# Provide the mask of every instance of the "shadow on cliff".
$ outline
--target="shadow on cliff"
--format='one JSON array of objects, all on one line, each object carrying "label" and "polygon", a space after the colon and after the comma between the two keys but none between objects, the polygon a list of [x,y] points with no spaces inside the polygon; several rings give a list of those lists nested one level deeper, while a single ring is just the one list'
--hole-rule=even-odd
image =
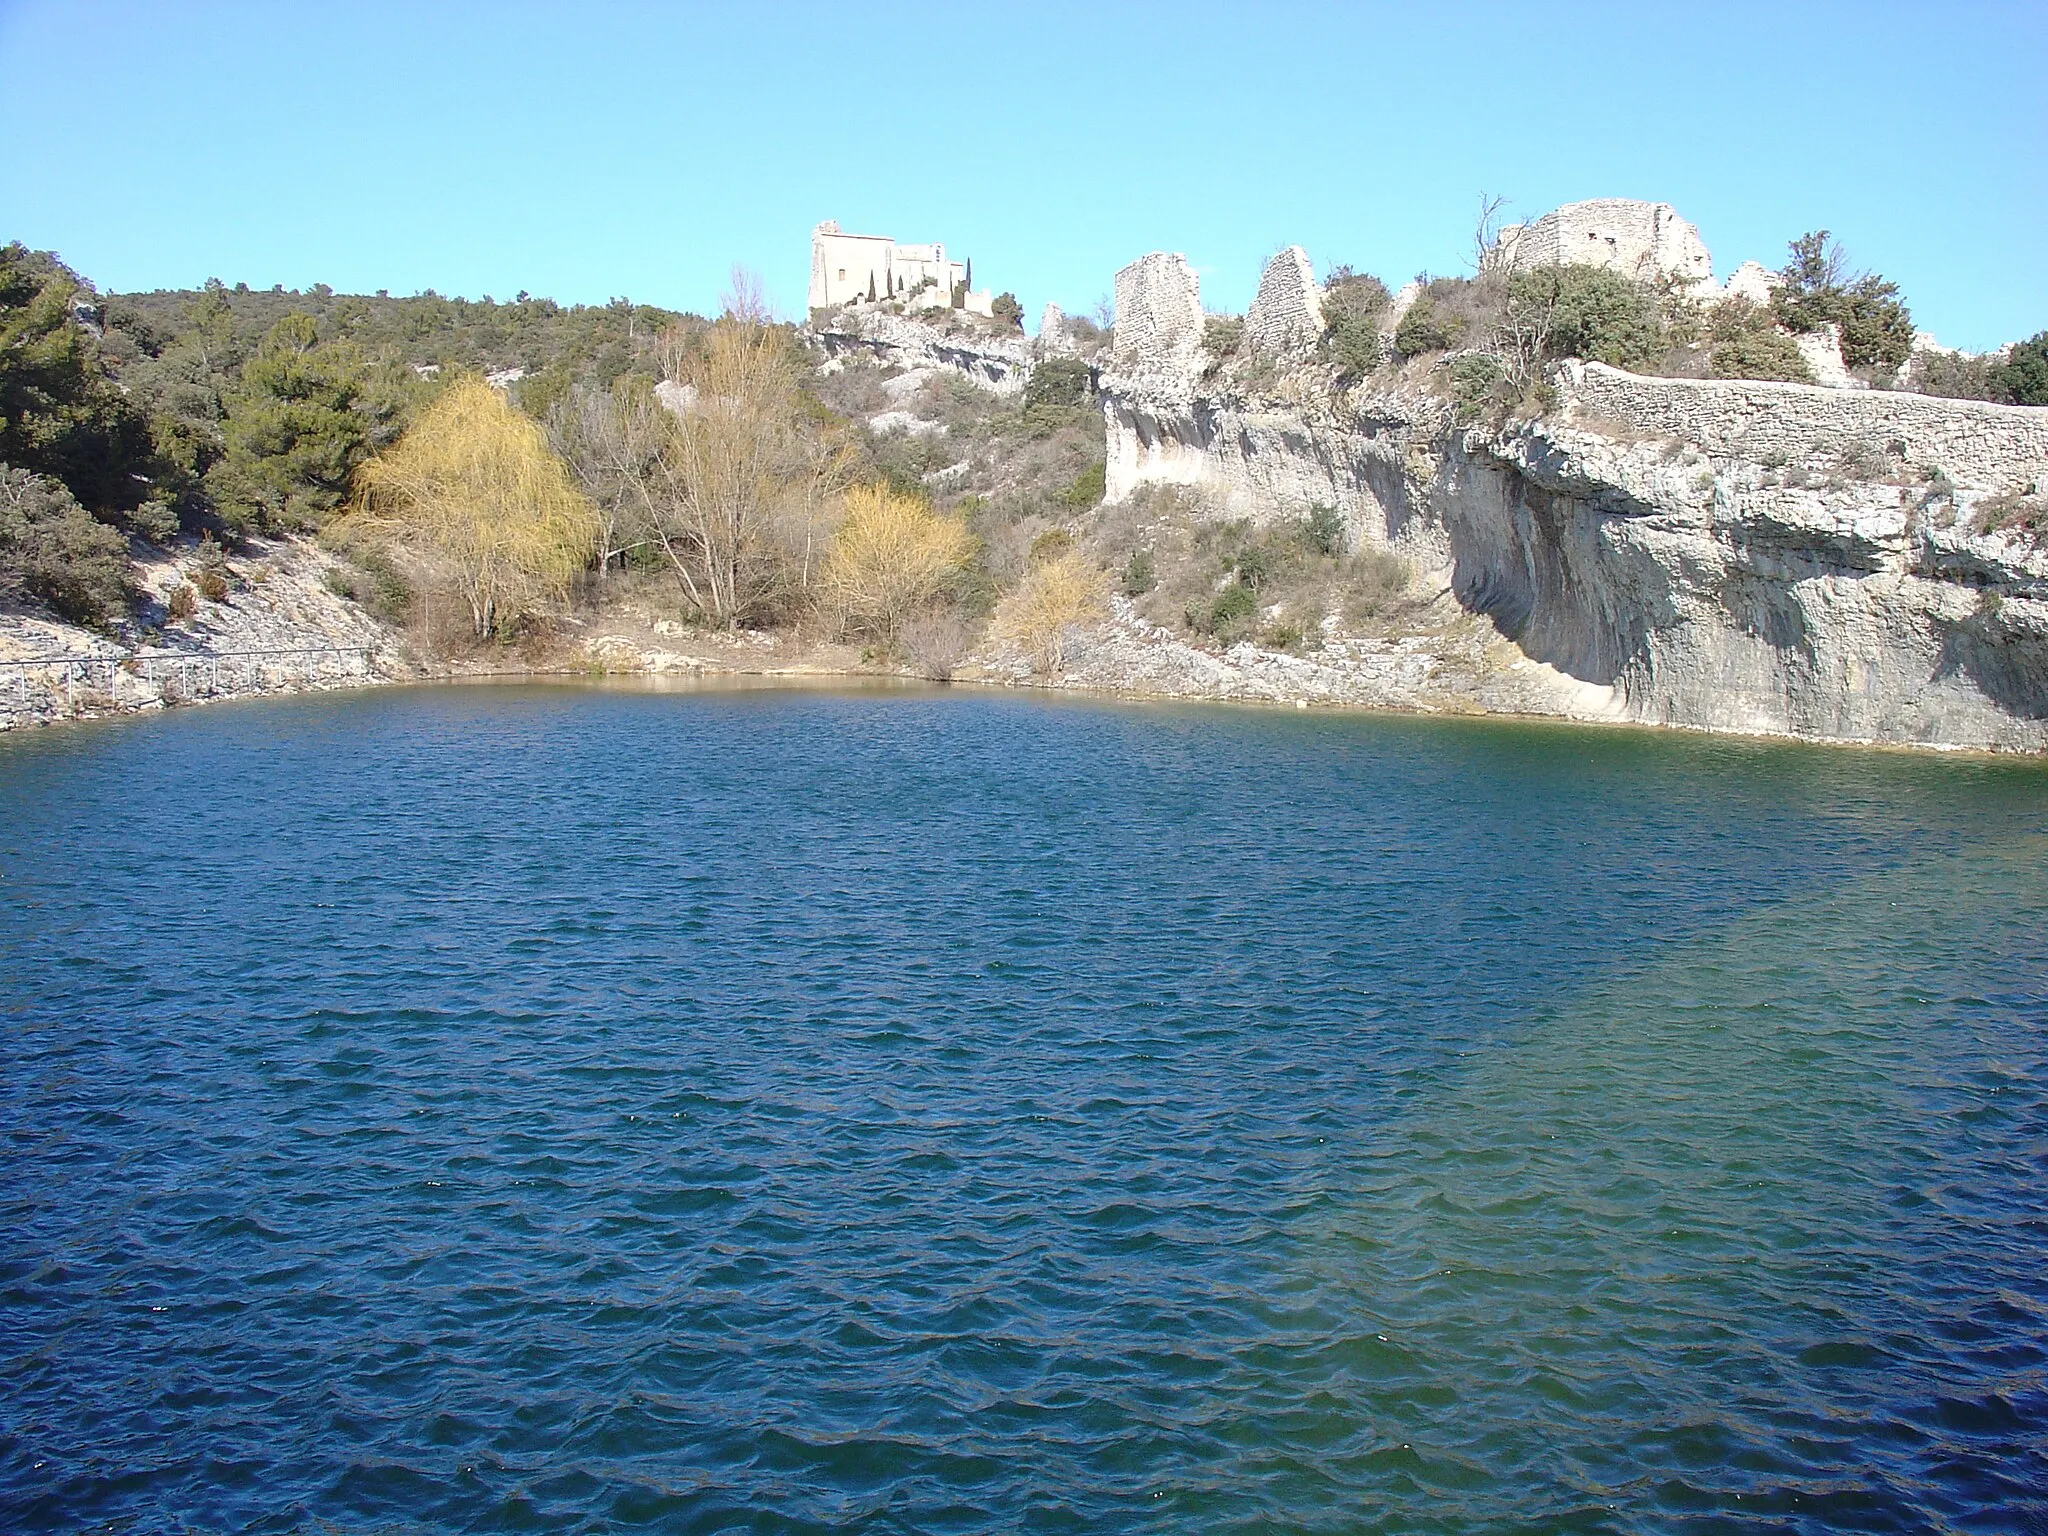
[{"label": "shadow on cliff", "polygon": [[1986,697],[2015,718],[2035,720],[2048,719],[2048,636],[2035,626],[2008,622],[1997,600],[1988,596],[1973,616],[1949,627],[1943,636],[1935,681],[1966,677]]}]

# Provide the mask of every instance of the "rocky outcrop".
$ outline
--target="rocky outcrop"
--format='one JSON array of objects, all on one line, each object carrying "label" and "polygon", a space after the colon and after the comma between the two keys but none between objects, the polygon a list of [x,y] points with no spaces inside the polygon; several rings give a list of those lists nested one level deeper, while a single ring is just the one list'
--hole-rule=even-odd
[{"label": "rocky outcrop", "polygon": [[873,307],[816,314],[805,334],[810,343],[827,354],[827,365],[860,356],[907,369],[947,369],[998,395],[1016,395],[1022,391],[1033,362],[1032,346],[1020,334],[994,334],[968,319],[942,325]]},{"label": "rocky outcrop", "polygon": [[1837,740],[2030,749],[2048,747],[2048,559],[2030,543],[1984,529],[1986,507],[2048,489],[2048,410],[1786,384],[1641,378],[1597,365],[1569,364],[1554,374],[1558,410],[1496,431],[1459,426],[1444,401],[1424,389],[1383,388],[1336,398],[1325,389],[1298,389],[1292,402],[1163,388],[1144,374],[1104,378],[1110,501],[1152,482],[1198,487],[1229,516],[1295,517],[1317,502],[1340,509],[1359,544],[1392,547],[1537,663],[1608,695],[1623,719]]},{"label": "rocky outcrop", "polygon": [[1043,361],[1049,359],[1078,356],[1081,347],[1069,327],[1064,313],[1056,303],[1049,302],[1044,306],[1038,331],[1032,342],[1031,350],[1034,360]]},{"label": "rocky outcrop", "polygon": [[[256,540],[221,563],[202,562],[195,547],[152,552],[131,570],[140,596],[138,616],[117,633],[93,632],[33,610],[0,613],[0,730],[70,717],[130,712],[205,700],[370,684],[420,675],[399,635],[329,586],[336,559],[307,540]],[[178,598],[192,603],[190,614],[178,618]],[[200,587],[209,585],[217,596],[200,596]]]}]

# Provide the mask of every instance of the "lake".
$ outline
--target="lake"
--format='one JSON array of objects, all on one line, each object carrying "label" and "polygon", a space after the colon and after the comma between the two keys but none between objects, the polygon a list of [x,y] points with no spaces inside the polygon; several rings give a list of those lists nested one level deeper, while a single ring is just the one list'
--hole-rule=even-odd
[{"label": "lake", "polygon": [[498,686],[404,688],[214,707],[0,737],[0,1003],[6,1160],[0,1233],[0,1524],[13,1531],[2048,1531],[2048,765],[1610,729],[1068,700],[970,690]]}]

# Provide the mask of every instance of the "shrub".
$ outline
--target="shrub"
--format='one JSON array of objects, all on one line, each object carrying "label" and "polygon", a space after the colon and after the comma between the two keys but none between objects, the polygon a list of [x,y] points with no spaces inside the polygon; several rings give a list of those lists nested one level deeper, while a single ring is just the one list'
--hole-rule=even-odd
[{"label": "shrub", "polygon": [[384,552],[367,543],[359,543],[348,548],[342,561],[331,567],[323,574],[323,584],[337,595],[354,602],[381,620],[394,623],[402,621],[410,611],[411,591],[395,565]]},{"label": "shrub", "polygon": [[1069,550],[1055,559],[1031,565],[1019,586],[999,603],[995,616],[996,631],[1026,650],[1037,672],[1054,676],[1063,669],[1069,637],[1074,629],[1102,615],[1106,605],[1104,574],[1076,550]]},{"label": "shrub", "polygon": [[1151,550],[1136,550],[1130,556],[1125,566],[1121,580],[1121,590],[1126,597],[1136,598],[1152,591],[1158,584],[1155,558]]},{"label": "shrub", "polygon": [[68,488],[58,479],[0,465],[0,589],[40,597],[66,619],[93,626],[108,622],[126,606],[130,593],[126,539],[81,508]]},{"label": "shrub", "polygon": [[1319,555],[1335,557],[1343,554],[1346,543],[1347,531],[1343,515],[1334,507],[1318,503],[1312,505],[1303,523],[1302,536],[1309,548]]},{"label": "shrub", "polygon": [[1402,317],[1394,332],[1394,348],[1401,357],[1408,358],[1447,350],[1456,344],[1463,331],[1462,320],[1439,310],[1437,304],[1426,294],[1418,296]]},{"label": "shrub", "polygon": [[970,645],[970,630],[959,614],[947,610],[921,614],[912,618],[904,625],[901,638],[904,651],[920,673],[932,681],[948,681]]},{"label": "shrub", "polygon": [[1815,383],[1814,374],[1793,339],[1774,324],[1772,311],[1740,298],[1730,298],[1714,308],[1708,323],[1709,371],[1716,377]]},{"label": "shrub", "polygon": [[1247,583],[1240,570],[1207,601],[1191,605],[1186,615],[1189,628],[1213,637],[1226,646],[1246,637],[1258,611],[1258,595],[1253,585]]},{"label": "shrub", "polygon": [[166,603],[167,615],[171,621],[181,621],[191,618],[197,610],[198,595],[194,587],[188,583],[180,582],[168,591]]},{"label": "shrub", "polygon": [[844,517],[834,537],[819,576],[820,594],[844,630],[870,637],[885,651],[894,651],[907,620],[936,602],[962,574],[974,556],[975,540],[961,521],[936,511],[923,498],[907,497],[883,485],[867,485],[846,492]]},{"label": "shrub", "polygon": [[1058,494],[1058,499],[1063,505],[1076,510],[1085,510],[1100,504],[1106,492],[1106,462],[1096,461],[1084,468],[1069,485]]},{"label": "shrub", "polygon": [[2015,344],[2007,360],[1993,367],[1992,378],[2009,403],[2036,406],[2048,405],[2048,331],[2043,331],[2028,340]]},{"label": "shrub", "polygon": [[1090,401],[1092,390],[1090,370],[1079,358],[1053,358],[1038,364],[1030,373],[1023,392],[1023,403],[1027,411],[1034,406],[1069,409],[1086,407]]},{"label": "shrub", "polygon": [[1899,298],[1897,285],[1872,272],[1849,277],[1846,254],[1824,229],[1790,242],[1791,259],[1781,273],[1785,280],[1772,297],[1772,308],[1778,319],[1794,332],[1811,332],[1830,322],[1840,326],[1845,364],[1896,370],[1910,355],[1914,334],[1910,312]]},{"label": "shrub", "polygon": [[1383,616],[1401,606],[1413,575],[1408,564],[1392,551],[1385,549],[1367,549],[1353,558],[1345,574],[1345,616],[1352,621]]},{"label": "shrub", "polygon": [[1452,398],[1459,420],[1470,420],[1478,416],[1506,380],[1506,374],[1499,360],[1488,353],[1467,353],[1452,361],[1449,368]]},{"label": "shrub", "polygon": [[1655,298],[1647,288],[1606,269],[1583,265],[1552,265],[1515,273],[1508,282],[1508,322],[1542,338],[1543,355],[1553,358],[1574,357],[1641,371],[1659,355],[1663,346]]},{"label": "shrub", "polygon": [[1041,563],[1057,559],[1069,552],[1076,546],[1073,535],[1063,528],[1054,528],[1039,534],[1032,541],[1029,548],[1029,560],[1033,563]]},{"label": "shrub", "polygon": [[204,566],[196,573],[194,581],[199,594],[209,601],[217,603],[224,601],[229,595],[230,585],[224,572],[217,566]]},{"label": "shrub", "polygon": [[1093,389],[1090,371],[1085,363],[1075,358],[1055,358],[1042,363],[1032,370],[1023,391],[1022,417],[1025,428],[1034,435],[1042,436],[1083,421],[1090,407]]},{"label": "shrub", "polygon": [[1023,310],[1021,305],[1012,293],[1006,292],[996,296],[991,307],[993,318],[1008,327],[1021,329],[1023,321]]},{"label": "shrub", "polygon": [[1359,375],[1373,370],[1384,360],[1384,345],[1380,332],[1380,321],[1391,298],[1386,287],[1378,278],[1340,266],[1332,270],[1323,292],[1324,335],[1321,342],[1323,353],[1344,375]]},{"label": "shrub", "polygon": [[1212,372],[1240,350],[1243,338],[1244,320],[1240,317],[1208,314],[1205,318],[1202,347],[1209,360],[1209,370]]},{"label": "shrub", "polygon": [[1939,397],[2011,403],[2011,398],[1996,360],[1931,352],[1922,354],[1915,360],[1907,385],[1916,392]]}]

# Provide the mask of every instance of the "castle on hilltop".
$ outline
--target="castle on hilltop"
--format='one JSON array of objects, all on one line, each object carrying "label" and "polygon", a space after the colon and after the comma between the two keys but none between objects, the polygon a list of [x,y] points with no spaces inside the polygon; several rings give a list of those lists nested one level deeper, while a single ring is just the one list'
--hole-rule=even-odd
[{"label": "castle on hilltop", "polygon": [[826,220],[813,229],[808,307],[812,310],[897,300],[910,309],[958,308],[986,317],[992,315],[992,293],[972,291],[972,263],[949,260],[944,244],[900,245],[891,237],[843,233],[836,221]]}]

